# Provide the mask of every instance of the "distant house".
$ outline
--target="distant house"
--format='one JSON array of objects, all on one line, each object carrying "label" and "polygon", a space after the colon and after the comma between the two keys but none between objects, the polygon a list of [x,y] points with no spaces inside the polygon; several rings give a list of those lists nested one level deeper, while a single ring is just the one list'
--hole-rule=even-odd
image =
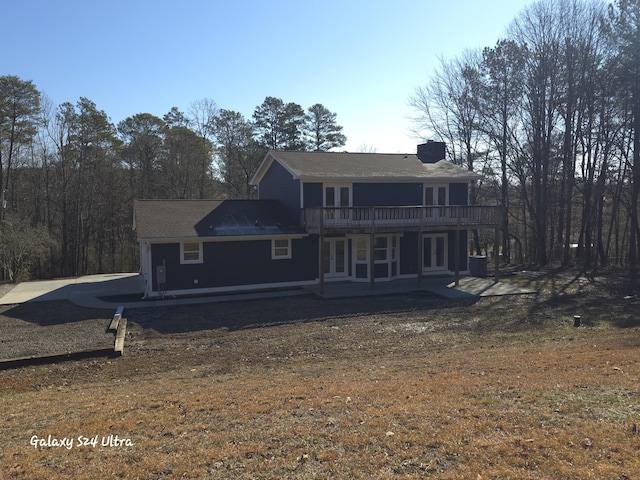
[{"label": "distant house", "polygon": [[455,275],[468,273],[468,230],[474,228],[496,228],[498,215],[497,207],[469,206],[469,183],[478,179],[478,175],[444,160],[444,143],[431,142],[418,146],[418,154],[364,154],[321,152],[269,151],[250,183],[258,187],[259,200],[138,200],[134,207],[134,226],[140,246],[141,273],[145,283],[145,295],[151,297],[167,294],[192,294],[320,284],[330,281],[377,282],[405,278],[419,278],[425,275]]}]

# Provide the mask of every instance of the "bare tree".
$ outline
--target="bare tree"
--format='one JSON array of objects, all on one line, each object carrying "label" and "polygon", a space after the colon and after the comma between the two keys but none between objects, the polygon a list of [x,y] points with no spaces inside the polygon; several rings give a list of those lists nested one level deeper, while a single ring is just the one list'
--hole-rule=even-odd
[{"label": "bare tree", "polygon": [[525,81],[523,85],[525,92],[524,112],[526,116],[525,126],[530,143],[529,147],[532,190],[532,215],[535,240],[532,244],[536,261],[540,265],[546,265],[549,257],[548,225],[550,221],[550,197],[551,175],[555,169],[551,158],[556,155],[553,136],[558,124],[560,95],[558,89],[560,69],[560,50],[561,44],[560,21],[553,0],[542,1],[533,4],[524,10],[510,27],[511,33],[517,43],[528,50],[524,67]]},{"label": "bare tree", "polygon": [[200,138],[203,144],[203,148],[209,152],[209,156],[202,156],[200,183],[200,198],[206,198],[208,194],[206,186],[213,178],[212,172],[213,164],[213,157],[215,141],[215,121],[219,114],[219,109],[214,101],[208,98],[204,98],[193,102],[190,107],[188,113],[191,127]]},{"label": "bare tree", "polygon": [[[409,103],[421,114],[418,118],[418,131],[433,132],[438,139],[446,142],[454,162],[464,166],[472,172],[476,168],[475,161],[480,158],[486,158],[487,149],[482,127],[483,117],[479,109],[478,94],[480,58],[479,52],[467,51],[462,57],[449,62],[441,61],[440,68],[426,86],[417,88]],[[471,185],[470,204],[477,204],[477,185]],[[473,232],[475,249],[479,253],[481,248],[477,231]]]},{"label": "bare tree", "polygon": [[480,111],[484,118],[482,124],[489,141],[497,151],[500,163],[500,202],[503,207],[502,230],[502,252],[507,262],[511,260],[509,220],[510,165],[514,158],[518,157],[521,148],[518,141],[518,131],[521,123],[519,113],[522,103],[523,68],[525,59],[526,51],[521,48],[515,42],[503,40],[498,42],[494,48],[486,48],[483,52],[483,58],[481,68],[482,75],[479,95]]},{"label": "bare tree", "polygon": [[608,31],[617,55],[617,61],[612,72],[617,80],[624,86],[628,96],[628,130],[631,134],[632,156],[631,165],[631,189],[630,208],[629,269],[629,273],[631,280],[631,290],[635,293],[640,293],[640,286],[638,276],[638,251],[640,247],[640,237],[638,215],[638,202],[640,195],[640,2],[636,0],[618,0],[609,7],[609,26]]}]

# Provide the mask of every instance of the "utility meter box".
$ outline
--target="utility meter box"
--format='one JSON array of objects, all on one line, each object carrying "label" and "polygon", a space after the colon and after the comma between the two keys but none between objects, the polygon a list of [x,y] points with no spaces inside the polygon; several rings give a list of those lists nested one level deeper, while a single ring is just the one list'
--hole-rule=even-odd
[{"label": "utility meter box", "polygon": [[158,284],[166,284],[166,270],[164,266],[157,266],[156,269],[156,279]]}]

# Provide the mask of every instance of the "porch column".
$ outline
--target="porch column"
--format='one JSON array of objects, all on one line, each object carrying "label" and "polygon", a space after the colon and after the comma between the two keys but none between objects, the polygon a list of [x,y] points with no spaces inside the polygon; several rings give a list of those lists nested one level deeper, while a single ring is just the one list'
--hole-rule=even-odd
[{"label": "porch column", "polygon": [[417,246],[418,252],[417,250],[418,255],[417,256],[418,260],[417,271],[418,287],[420,287],[422,279],[422,273],[423,259],[424,261],[423,254],[424,256],[423,247],[423,231],[421,226],[418,231]]},{"label": "porch column", "polygon": [[494,245],[494,262],[495,266],[494,277],[494,282],[497,283],[499,282],[499,241],[500,231],[501,227],[500,224],[496,224],[495,230]]},{"label": "porch column", "polygon": [[375,246],[375,211],[374,207],[370,207],[369,212],[371,220],[370,243],[370,257],[369,268],[370,284],[370,288],[373,289],[375,285],[375,258],[374,254]]},{"label": "porch column", "polygon": [[460,282],[460,221],[460,217],[458,214],[457,222],[457,226],[455,232],[454,247],[455,251],[454,253],[455,275],[455,285],[458,286]]},{"label": "porch column", "polygon": [[324,211],[320,209],[320,213],[319,242],[319,292],[321,295],[324,294],[324,285],[325,281],[324,274],[324,267],[323,269],[324,261],[323,247],[324,243]]},{"label": "porch column", "polygon": [[422,271],[424,258],[423,257],[424,253],[423,242],[423,224],[425,216],[425,211],[423,206],[418,210],[419,212],[420,219],[419,223],[417,245],[417,259],[418,257],[417,273],[418,287],[420,287],[422,279]]}]

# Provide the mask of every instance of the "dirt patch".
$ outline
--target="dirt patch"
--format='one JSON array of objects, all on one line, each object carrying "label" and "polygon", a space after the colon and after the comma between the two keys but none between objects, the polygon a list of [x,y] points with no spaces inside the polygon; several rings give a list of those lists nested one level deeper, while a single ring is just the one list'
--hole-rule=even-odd
[{"label": "dirt patch", "polygon": [[[625,278],[614,274],[587,280],[570,272],[518,273],[510,280],[538,290],[539,294],[453,301],[423,294],[332,300],[309,297],[128,310],[129,330],[124,357],[43,365],[0,372],[0,407],[6,412],[0,444],[0,475],[4,478],[210,478],[214,479],[399,478],[633,478],[640,469],[640,444],[638,304],[615,287]],[[32,437],[46,437],[76,439],[72,449],[30,445]],[[101,445],[104,438],[130,439],[131,446]],[[96,446],[78,446],[78,438],[98,438]],[[573,328],[573,313],[581,312],[585,326]]]},{"label": "dirt patch", "polygon": [[54,302],[33,302],[15,306],[0,307],[0,320],[3,332],[0,342],[0,360],[4,360],[32,356],[37,357],[113,347],[115,334],[106,331],[109,325],[110,319],[108,311],[91,309],[76,306],[62,300]]}]

